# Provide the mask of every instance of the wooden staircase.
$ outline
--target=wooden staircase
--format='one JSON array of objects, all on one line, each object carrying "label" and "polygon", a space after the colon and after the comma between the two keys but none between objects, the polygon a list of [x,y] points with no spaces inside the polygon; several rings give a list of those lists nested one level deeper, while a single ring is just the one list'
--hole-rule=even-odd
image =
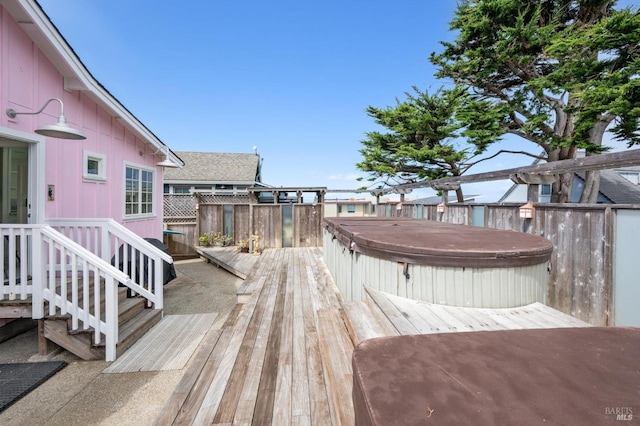
[{"label": "wooden staircase", "polygon": [[[119,333],[116,349],[117,356],[119,356],[129,348],[162,318],[162,310],[150,309],[145,308],[146,302],[144,298],[138,297],[127,298],[127,288],[120,288],[118,292],[119,301],[118,306]],[[40,328],[41,334],[41,342],[43,337],[85,360],[96,360],[105,358],[105,345],[94,345],[94,329],[80,330],[73,330],[70,315],[51,315],[44,319]],[[41,345],[41,353],[44,350]]]}]

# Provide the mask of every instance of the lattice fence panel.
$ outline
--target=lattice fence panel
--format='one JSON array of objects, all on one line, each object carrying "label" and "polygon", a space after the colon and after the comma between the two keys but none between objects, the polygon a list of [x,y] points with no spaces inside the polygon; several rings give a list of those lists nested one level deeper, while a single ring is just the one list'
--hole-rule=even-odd
[{"label": "lattice fence panel", "polygon": [[165,194],[163,198],[163,210],[165,219],[172,218],[191,218],[191,221],[194,221],[196,216],[196,198],[190,194]]},{"label": "lattice fence panel", "polygon": [[248,195],[237,195],[231,194],[227,195],[221,194],[200,194],[200,202],[204,204],[224,204],[228,205],[245,204],[249,204],[250,200]]}]

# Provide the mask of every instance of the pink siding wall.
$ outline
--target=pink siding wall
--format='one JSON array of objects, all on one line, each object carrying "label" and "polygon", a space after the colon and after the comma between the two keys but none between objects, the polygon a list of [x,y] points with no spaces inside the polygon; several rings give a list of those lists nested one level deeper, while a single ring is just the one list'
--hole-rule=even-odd
[{"label": "pink siding wall", "polygon": [[[76,91],[68,92],[63,89],[63,77],[4,9],[0,6],[0,105],[1,111],[0,126],[29,133],[40,125],[56,123],[59,112],[59,105],[56,101],[49,104],[43,113],[34,116],[20,115],[14,119],[9,119],[3,111],[7,108],[13,108],[18,111],[36,111],[50,98],[57,97],[63,101],[65,115],[70,126],[82,129],[88,139],[81,141],[46,138],[45,185],[55,185],[55,201],[45,201],[45,218],[113,218],[141,236],[162,239],[162,169],[154,165],[163,158],[153,154],[155,149],[138,138],[107,111],[96,104],[87,94]],[[133,221],[124,221],[124,161],[154,168],[156,189],[155,218]],[[83,182],[83,150],[106,155],[107,177],[106,182]],[[40,196],[46,197],[45,188],[41,188]]]}]

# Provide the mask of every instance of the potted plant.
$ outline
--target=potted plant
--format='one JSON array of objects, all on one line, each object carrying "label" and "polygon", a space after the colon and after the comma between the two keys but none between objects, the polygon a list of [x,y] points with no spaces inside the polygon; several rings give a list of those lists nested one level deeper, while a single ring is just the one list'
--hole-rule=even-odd
[{"label": "potted plant", "polygon": [[219,231],[219,232],[215,233],[212,238],[215,246],[220,246],[218,247],[226,246],[230,245],[233,241],[233,238]]},{"label": "potted plant", "polygon": [[244,239],[239,242],[237,248],[238,246],[238,251],[242,253],[248,253],[249,251],[249,241],[248,239]]},{"label": "potted plant", "polygon": [[210,242],[209,235],[206,233],[205,233],[198,238],[201,246],[209,246]]}]

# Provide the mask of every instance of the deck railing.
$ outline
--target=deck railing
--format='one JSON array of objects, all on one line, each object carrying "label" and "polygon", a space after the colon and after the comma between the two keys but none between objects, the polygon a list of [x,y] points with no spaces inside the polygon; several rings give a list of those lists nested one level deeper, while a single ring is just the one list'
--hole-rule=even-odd
[{"label": "deck railing", "polygon": [[4,241],[0,248],[0,253],[5,261],[0,267],[0,278],[4,279],[0,292],[0,299],[25,299],[32,296],[32,319],[42,319],[45,314],[45,303],[49,303],[47,315],[69,315],[72,329],[77,330],[94,329],[94,344],[105,344],[105,360],[112,361],[116,359],[116,345],[118,338],[118,284],[121,283],[130,288],[137,287],[127,275],[110,264],[47,225],[28,225],[0,224],[0,232]]},{"label": "deck railing", "polygon": [[123,284],[134,294],[142,295],[154,309],[163,309],[164,262],[172,263],[172,257],[111,219],[49,219],[49,225],[34,225],[0,224],[1,237],[0,256],[4,261],[0,265],[0,300],[26,300],[32,296],[32,318],[37,319],[44,318],[44,302],[49,302],[49,315],[70,315],[72,330],[95,329],[94,340],[96,344],[105,343],[106,360],[111,361],[116,357],[115,347],[118,337],[118,305],[117,290],[118,284]]},{"label": "deck railing", "polygon": [[46,221],[59,232],[98,256],[106,262],[125,272],[131,278],[131,284],[127,286],[136,294],[143,296],[157,309],[163,309],[164,262],[173,263],[172,257],[135,234],[117,222],[111,219],[51,219]]},{"label": "deck railing", "polygon": [[2,279],[2,284],[0,287],[0,300],[26,300],[32,295],[32,281],[31,272],[28,266],[31,262],[28,250],[29,248],[29,240],[32,234],[33,226],[29,225],[18,225],[0,224],[0,234],[2,237],[2,241],[0,245],[0,257],[3,261],[0,265],[0,279]]}]

